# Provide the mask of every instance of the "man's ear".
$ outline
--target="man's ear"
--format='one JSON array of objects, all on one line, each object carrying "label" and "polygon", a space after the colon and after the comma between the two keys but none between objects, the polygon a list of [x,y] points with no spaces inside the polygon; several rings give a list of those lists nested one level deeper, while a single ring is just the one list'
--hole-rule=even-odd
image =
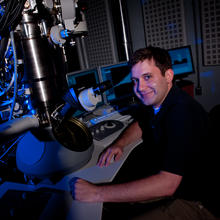
[{"label": "man's ear", "polygon": [[172,69],[168,69],[167,71],[166,69],[165,75],[167,82],[172,82],[174,77],[174,71]]}]

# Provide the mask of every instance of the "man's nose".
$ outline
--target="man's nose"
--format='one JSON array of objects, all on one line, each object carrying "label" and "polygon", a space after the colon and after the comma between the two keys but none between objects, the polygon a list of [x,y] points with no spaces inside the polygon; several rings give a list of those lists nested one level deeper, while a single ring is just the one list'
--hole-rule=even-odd
[{"label": "man's nose", "polygon": [[137,87],[138,91],[144,91],[145,87],[146,89],[146,84],[143,79],[140,79],[138,83],[138,89]]}]

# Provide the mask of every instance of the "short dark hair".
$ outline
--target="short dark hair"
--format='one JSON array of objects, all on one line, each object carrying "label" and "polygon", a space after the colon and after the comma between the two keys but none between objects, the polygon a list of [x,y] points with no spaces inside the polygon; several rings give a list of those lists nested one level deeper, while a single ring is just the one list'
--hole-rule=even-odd
[{"label": "short dark hair", "polygon": [[162,75],[165,75],[166,70],[167,70],[173,67],[172,66],[171,58],[167,50],[157,47],[150,46],[148,47],[139,49],[134,52],[129,62],[131,68],[136,64],[141,61],[142,62],[147,59],[150,60],[153,58],[155,62],[155,64],[161,71]]}]

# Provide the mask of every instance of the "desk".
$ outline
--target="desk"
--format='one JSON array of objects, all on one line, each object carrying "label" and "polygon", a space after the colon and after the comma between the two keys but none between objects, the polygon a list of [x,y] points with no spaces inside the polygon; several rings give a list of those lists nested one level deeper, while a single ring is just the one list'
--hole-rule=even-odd
[{"label": "desk", "polygon": [[[66,176],[60,182],[55,185],[59,188],[66,187],[70,180],[74,177],[79,177],[93,183],[104,183],[111,182],[114,178],[117,173],[132,150],[142,142],[141,139],[125,147],[123,155],[119,161],[111,163],[108,167],[98,167],[96,164],[99,156],[103,149],[103,146],[99,146],[96,142],[92,158],[89,163],[79,170],[73,173]],[[66,198],[68,201],[69,211],[67,219],[70,220],[91,220],[89,219],[96,220],[100,220],[102,215],[102,209],[103,203],[85,203],[72,200],[70,193]]]}]

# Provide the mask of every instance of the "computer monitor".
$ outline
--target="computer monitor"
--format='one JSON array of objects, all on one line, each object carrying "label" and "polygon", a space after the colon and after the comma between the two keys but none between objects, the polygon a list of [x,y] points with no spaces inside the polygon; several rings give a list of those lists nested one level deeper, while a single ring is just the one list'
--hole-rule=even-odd
[{"label": "computer monitor", "polygon": [[133,89],[133,87],[130,74],[130,68],[128,64],[128,62],[122,62],[120,63],[102,66],[100,67],[101,79],[103,81],[110,80],[112,83],[113,87],[105,92],[105,96],[104,97],[107,104],[116,103],[123,101],[130,97],[134,96]]},{"label": "computer monitor", "polygon": [[174,71],[174,78],[176,78],[176,79],[185,77],[195,72],[194,70],[194,66],[192,56],[191,47],[189,46],[183,46],[185,47],[180,47],[176,48],[168,49],[168,51],[171,57],[172,63],[172,67]]},{"label": "computer monitor", "polygon": [[82,89],[93,87],[100,83],[99,76],[97,68],[92,68],[94,69],[89,69],[77,71],[69,73],[67,73],[66,77],[68,86],[71,87],[73,87],[81,90]]},{"label": "computer monitor", "polygon": [[[68,86],[78,90],[81,91],[84,89],[85,89],[97,86],[100,83],[99,74],[98,68],[91,68],[93,69],[88,69],[72,72],[66,74],[66,78]],[[85,112],[86,111],[78,110],[74,113],[74,117],[77,117],[83,115]],[[103,97],[102,98],[102,102],[98,103],[97,106],[97,107],[104,104]]]}]

